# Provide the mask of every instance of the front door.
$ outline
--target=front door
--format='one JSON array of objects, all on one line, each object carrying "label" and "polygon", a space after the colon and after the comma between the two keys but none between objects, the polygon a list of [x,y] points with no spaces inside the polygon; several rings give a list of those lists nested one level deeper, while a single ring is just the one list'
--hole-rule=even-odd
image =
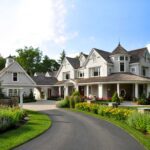
[{"label": "front door", "polygon": [[51,89],[48,89],[48,99],[51,98]]},{"label": "front door", "polygon": [[79,91],[81,96],[84,96],[84,86],[79,86]]}]

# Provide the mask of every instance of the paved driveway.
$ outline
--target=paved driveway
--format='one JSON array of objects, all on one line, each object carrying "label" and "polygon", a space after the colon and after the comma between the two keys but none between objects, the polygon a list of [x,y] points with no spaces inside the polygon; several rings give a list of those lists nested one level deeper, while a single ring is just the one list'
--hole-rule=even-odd
[{"label": "paved driveway", "polygon": [[[105,121],[94,118],[90,116],[85,115],[81,113],[75,113],[67,111],[60,109],[53,109],[53,103],[52,106],[45,106],[45,104],[41,104],[41,105],[32,105],[33,108],[35,106],[35,108],[42,109],[42,112],[48,114],[52,119],[52,123],[53,121],[52,127],[46,132],[40,136],[21,146],[20,146],[14,150],[144,150],[143,146],[142,146],[135,140],[125,132],[121,129]],[[52,108],[49,110],[43,110],[47,108]]]}]

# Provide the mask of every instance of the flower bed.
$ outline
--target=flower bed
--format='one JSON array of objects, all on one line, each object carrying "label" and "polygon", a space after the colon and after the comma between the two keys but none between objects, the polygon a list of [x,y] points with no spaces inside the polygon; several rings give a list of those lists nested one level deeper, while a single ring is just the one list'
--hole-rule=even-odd
[{"label": "flower bed", "polygon": [[0,132],[3,132],[13,127],[14,127],[18,126],[20,122],[25,116],[25,111],[21,109],[18,107],[8,107],[0,106]]}]

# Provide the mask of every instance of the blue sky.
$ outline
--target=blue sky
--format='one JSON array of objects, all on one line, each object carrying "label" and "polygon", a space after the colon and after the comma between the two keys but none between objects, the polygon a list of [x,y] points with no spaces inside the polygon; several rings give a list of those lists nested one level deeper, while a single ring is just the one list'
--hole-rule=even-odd
[{"label": "blue sky", "polygon": [[0,22],[1,20],[0,29],[0,53],[5,57],[10,54],[15,54],[16,49],[31,45],[35,47],[39,47],[43,52],[45,54],[52,58],[58,58],[61,51],[65,49],[67,54],[71,56],[75,55],[82,51],[88,53],[94,47],[108,51],[112,51],[117,45],[119,41],[128,50],[144,47],[148,45],[150,48],[150,19],[149,21],[150,11],[149,7],[150,5],[150,0],[128,0],[124,1],[118,0],[50,0],[14,0],[13,2],[10,0],[0,0]]}]

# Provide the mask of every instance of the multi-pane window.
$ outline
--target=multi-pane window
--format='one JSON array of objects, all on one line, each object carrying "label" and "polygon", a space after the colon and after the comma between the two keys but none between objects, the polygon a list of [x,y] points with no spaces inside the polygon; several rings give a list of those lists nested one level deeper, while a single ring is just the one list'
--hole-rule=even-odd
[{"label": "multi-pane window", "polygon": [[142,71],[143,76],[146,76],[146,68],[143,68]]},{"label": "multi-pane window", "polygon": [[136,72],[135,67],[132,67],[131,70],[132,73],[135,73]]},{"label": "multi-pane window", "polygon": [[124,60],[124,56],[120,56],[120,61]]},{"label": "multi-pane window", "polygon": [[19,89],[9,89],[8,93],[9,97],[15,96],[19,96]]},{"label": "multi-pane window", "polygon": [[120,72],[124,72],[124,63],[120,63]]},{"label": "multi-pane window", "polygon": [[90,77],[93,77],[100,76],[100,67],[93,67],[95,68],[90,68]]},{"label": "multi-pane window", "polygon": [[18,81],[18,75],[15,71],[13,74],[13,81]]},{"label": "multi-pane window", "polygon": [[83,70],[79,70],[78,73],[78,78],[83,78],[84,76],[84,71]]},{"label": "multi-pane window", "polygon": [[70,79],[70,72],[64,72],[63,75],[63,80],[67,80]]}]

